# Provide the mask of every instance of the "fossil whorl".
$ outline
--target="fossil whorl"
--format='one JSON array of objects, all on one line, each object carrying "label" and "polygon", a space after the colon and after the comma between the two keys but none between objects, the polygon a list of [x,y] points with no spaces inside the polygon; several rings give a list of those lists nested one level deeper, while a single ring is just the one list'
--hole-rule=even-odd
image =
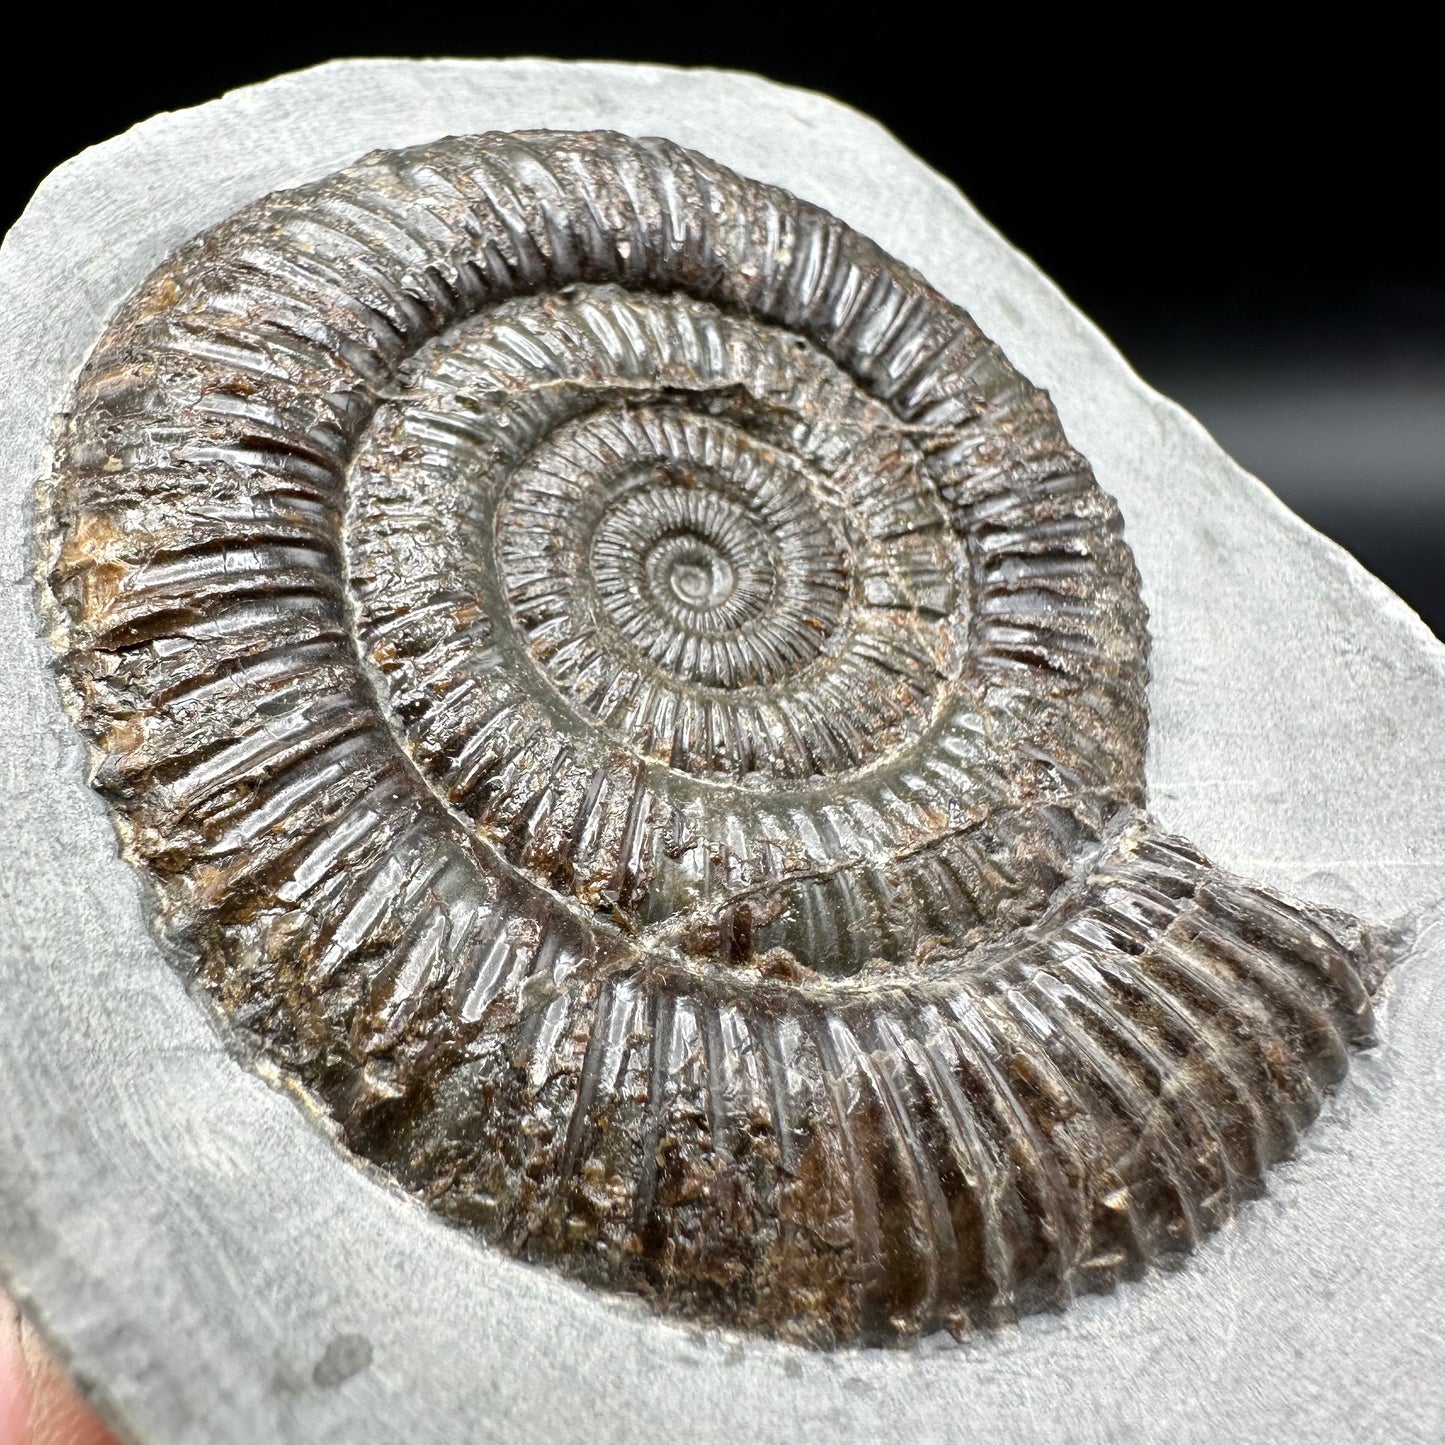
[{"label": "fossil whorl", "polygon": [[51,589],[69,696],[131,856],[157,884],[160,922],[243,1034],[330,1109],[346,1141],[440,1211],[511,1250],[686,1314],[820,1343],[991,1323],[1176,1259],[1258,1187],[1369,1034],[1379,950],[1362,927],[1223,874],[1143,814],[1146,620],[1116,507],[1063,436],[1052,407],[952,303],[826,212],[662,140],[537,132],[454,139],[370,157],[320,182],[262,199],[173,254],[121,309],[87,364],[64,422],[49,499]]}]

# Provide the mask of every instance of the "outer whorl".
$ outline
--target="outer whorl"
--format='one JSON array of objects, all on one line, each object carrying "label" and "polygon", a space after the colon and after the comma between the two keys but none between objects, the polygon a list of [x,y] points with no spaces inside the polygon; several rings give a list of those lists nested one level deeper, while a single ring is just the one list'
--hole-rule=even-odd
[{"label": "outer whorl", "polygon": [[513,1251],[687,1315],[820,1343],[986,1325],[1175,1260],[1259,1187],[1369,1035],[1379,953],[1362,927],[1225,875],[1143,814],[1146,622],[1116,507],[1063,436],[1051,406],[952,303],[827,213],[661,140],[537,132],[462,138],[372,156],[318,183],[262,199],[173,254],[121,309],[83,372],[63,428],[50,497],[51,588],[69,694],[130,856],[157,885],[160,921],[244,1036],[332,1112],[346,1142],[439,1210]]}]

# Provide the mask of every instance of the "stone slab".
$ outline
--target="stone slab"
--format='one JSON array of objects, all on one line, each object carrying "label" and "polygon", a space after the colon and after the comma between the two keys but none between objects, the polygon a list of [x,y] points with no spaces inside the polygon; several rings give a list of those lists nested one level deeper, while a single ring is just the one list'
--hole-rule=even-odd
[{"label": "stone slab", "polygon": [[[871,121],[828,99],[727,72],[529,61],[339,62],[154,119],[66,163],[47,180],[0,250],[0,1055],[0,1275],[121,1432],[144,1445],[503,1441],[984,1439],[988,1441],[1437,1440],[1445,1428],[1445,651],[1400,601],[1239,469],[1186,413],[1146,388],[1098,330],[940,178]],[[114,305],[175,245],[262,192],[322,175],[373,147],[406,145],[449,133],[530,127],[603,128],[667,136],[824,205],[926,275],[973,314],[1025,373],[1051,391],[1068,432],[1121,503],[1154,620],[1150,793],[1155,813],[1228,867],[1297,894],[1410,926],[1415,945],[1385,989],[1379,1049],[1355,1061],[1349,1081],[1272,1188],[1182,1270],[964,1344],[825,1355],[674,1326],[488,1251],[345,1159],[292,1098],[230,1058],[208,1006],[192,999],[146,927],[140,879],[121,861],[101,802],[84,788],[82,746],[60,708],[34,611],[30,509],[58,405]]]}]

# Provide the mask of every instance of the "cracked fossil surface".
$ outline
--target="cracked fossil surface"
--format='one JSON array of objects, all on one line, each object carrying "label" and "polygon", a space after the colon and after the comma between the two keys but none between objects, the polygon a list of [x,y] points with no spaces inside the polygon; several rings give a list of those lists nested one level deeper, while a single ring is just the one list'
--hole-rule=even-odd
[{"label": "cracked fossil surface", "polygon": [[1179,1260],[1261,1185],[1369,1035],[1384,949],[1367,927],[1226,875],[1144,813],[1147,624],[1117,508],[1064,437],[1052,408],[955,304],[824,211],[662,140],[541,132],[457,138],[370,156],[322,181],[260,200],[174,253],[117,313],[79,379],[47,492],[48,585],[65,686],[129,856],[156,884],[158,924],[252,1048],[322,1104],[348,1147],[495,1244],[676,1313],[820,1345],[986,1326]]}]

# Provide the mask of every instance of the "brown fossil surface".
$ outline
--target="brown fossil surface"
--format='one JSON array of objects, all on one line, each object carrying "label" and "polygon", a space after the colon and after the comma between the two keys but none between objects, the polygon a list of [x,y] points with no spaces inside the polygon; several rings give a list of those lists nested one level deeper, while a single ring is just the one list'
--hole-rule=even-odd
[{"label": "brown fossil surface", "polygon": [[1364,926],[1225,874],[1145,815],[1146,619],[1117,508],[1064,437],[1052,408],[957,306],[826,212],[663,140],[541,132],[456,138],[367,158],[317,183],[261,199],[171,255],[116,314],[79,379],[46,495],[47,580],[67,693],[130,857],[156,884],[159,922],[246,1041],[324,1104],[350,1148],[498,1246],[686,1315],[822,1345],[992,1324],[1178,1260],[1260,1186],[1369,1035],[1382,949]]}]

